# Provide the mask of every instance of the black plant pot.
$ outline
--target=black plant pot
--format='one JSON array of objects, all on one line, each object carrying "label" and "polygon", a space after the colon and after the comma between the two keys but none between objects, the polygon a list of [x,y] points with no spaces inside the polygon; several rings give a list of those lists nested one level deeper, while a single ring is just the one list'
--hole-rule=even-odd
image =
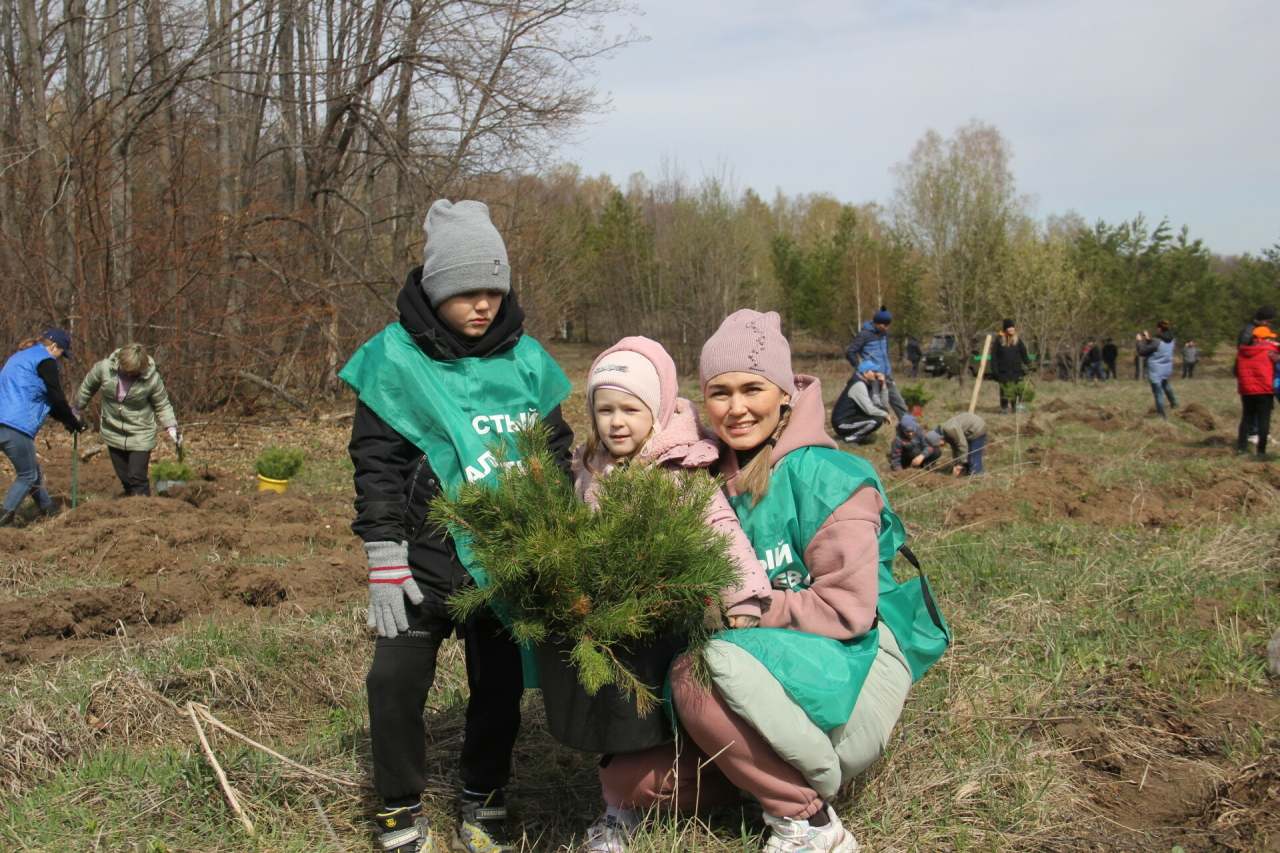
[{"label": "black plant pot", "polygon": [[[595,753],[617,753],[638,751],[670,741],[675,736],[660,703],[643,716],[637,712],[635,699],[626,695],[613,685],[605,685],[594,696],[588,695],[579,682],[576,668],[569,657],[574,642],[567,640],[555,640],[536,645],[535,650],[549,732],[556,740],[569,747]],[[616,657],[660,698],[664,682],[673,659],[689,643],[685,635],[658,638],[626,648],[614,648]]]}]

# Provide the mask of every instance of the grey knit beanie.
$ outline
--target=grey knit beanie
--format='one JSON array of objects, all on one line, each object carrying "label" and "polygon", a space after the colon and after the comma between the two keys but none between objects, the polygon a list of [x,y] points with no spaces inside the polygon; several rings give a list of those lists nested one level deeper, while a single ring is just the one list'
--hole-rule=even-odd
[{"label": "grey knit beanie", "polygon": [[437,307],[449,297],[481,290],[497,290],[507,295],[510,291],[510,267],[504,241],[490,220],[488,208],[483,202],[466,200],[453,203],[444,198],[433,203],[423,226],[426,236],[421,284],[432,309]]}]

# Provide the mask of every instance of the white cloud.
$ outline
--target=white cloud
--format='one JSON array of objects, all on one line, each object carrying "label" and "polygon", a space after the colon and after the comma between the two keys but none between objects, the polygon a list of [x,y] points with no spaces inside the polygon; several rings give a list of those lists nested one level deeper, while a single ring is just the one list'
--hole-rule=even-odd
[{"label": "white cloud", "polygon": [[1280,65],[1272,42],[1280,27],[1280,4],[1266,0],[1129,2],[1094,0],[1045,0],[1041,2],[904,2],[900,0],[651,0],[637,26],[652,38],[600,66],[599,88],[612,94],[614,111],[587,130],[580,145],[562,151],[591,173],[607,172],[620,182],[634,171],[657,172],[664,158],[677,158],[695,172],[728,163],[740,181],[769,196],[777,186],[789,193],[827,191],[846,201],[888,200],[892,191],[891,165],[904,159],[927,127],[948,134],[975,116],[998,127],[1015,150],[1013,166],[1021,191],[1038,195],[1042,214],[1074,208],[1088,218],[1170,217],[1220,252],[1257,251],[1280,239],[1280,159],[1273,154],[1280,134]]}]

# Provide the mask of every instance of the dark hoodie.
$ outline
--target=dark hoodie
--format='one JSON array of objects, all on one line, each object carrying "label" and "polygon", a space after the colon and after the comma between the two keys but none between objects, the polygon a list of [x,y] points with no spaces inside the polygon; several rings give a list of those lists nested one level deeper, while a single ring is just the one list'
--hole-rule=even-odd
[{"label": "dark hoodie", "polygon": [[924,452],[924,442],[922,432],[917,428],[912,436],[908,437],[905,429],[900,422],[897,427],[895,437],[891,444],[889,455],[891,470],[898,471],[911,467],[911,461]]},{"label": "dark hoodie", "polygon": [[[380,418],[373,410],[357,399],[349,452],[355,467],[356,512],[351,528],[364,542],[409,542],[409,563],[414,578],[425,597],[423,611],[447,616],[446,599],[471,580],[459,560],[452,540],[434,525],[425,523],[428,507],[440,489],[439,480],[423,452]],[[477,340],[454,333],[431,308],[421,288],[421,266],[410,273],[398,297],[399,322],[428,357],[441,362],[468,357],[482,358],[514,348],[522,335],[524,314],[513,291],[505,297],[491,327]],[[567,475],[573,435],[558,406],[542,419],[551,429],[551,448]]]}]

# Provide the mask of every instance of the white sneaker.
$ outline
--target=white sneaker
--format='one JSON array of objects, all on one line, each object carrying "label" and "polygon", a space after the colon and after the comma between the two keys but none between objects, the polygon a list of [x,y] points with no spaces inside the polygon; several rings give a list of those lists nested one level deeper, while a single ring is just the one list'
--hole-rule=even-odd
[{"label": "white sneaker", "polygon": [[809,821],[775,817],[765,812],[764,819],[771,829],[771,835],[764,847],[765,853],[858,853],[860,846],[854,837],[844,829],[833,808],[828,804],[825,808],[830,823],[825,827],[812,827]]},{"label": "white sneaker", "polygon": [[601,818],[587,830],[581,850],[585,853],[627,853],[629,841],[640,822],[640,814],[635,811],[609,807]]}]

